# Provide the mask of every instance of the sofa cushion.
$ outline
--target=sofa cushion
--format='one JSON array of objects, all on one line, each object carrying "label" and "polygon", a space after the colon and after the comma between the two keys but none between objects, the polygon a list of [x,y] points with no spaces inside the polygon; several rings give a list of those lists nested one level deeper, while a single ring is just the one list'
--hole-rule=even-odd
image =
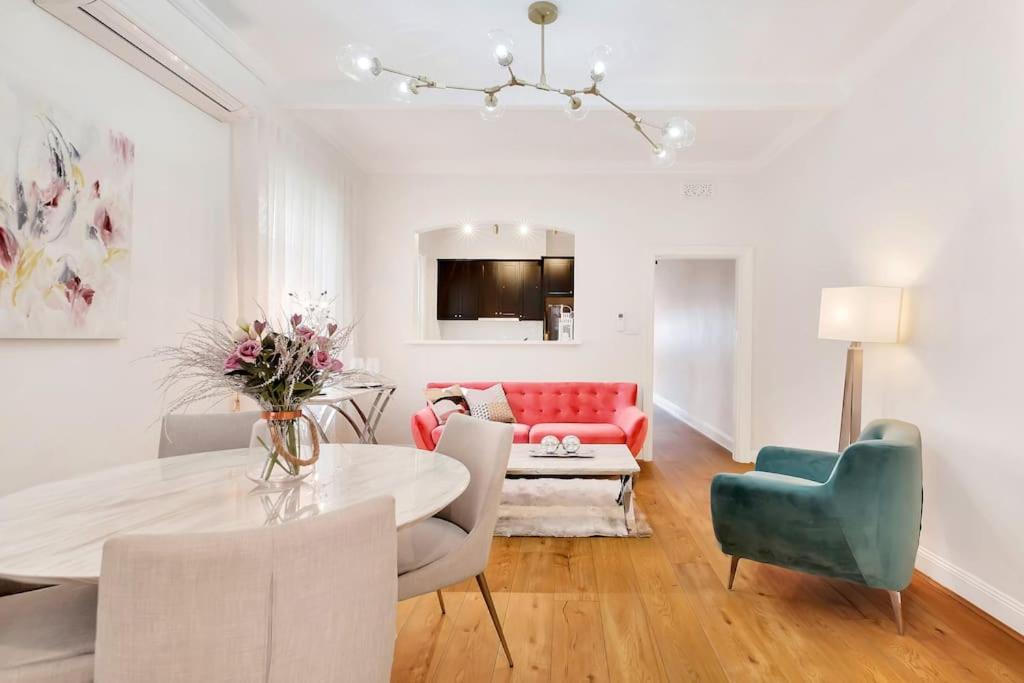
[{"label": "sofa cushion", "polygon": [[515,420],[503,389],[499,382],[485,389],[463,388],[462,391],[468,404],[471,416],[485,420],[513,424]]},{"label": "sofa cushion", "polygon": [[444,425],[451,414],[460,413],[469,413],[468,403],[461,389],[457,384],[446,388],[429,388],[425,390],[424,395],[434,414],[439,424]]},{"label": "sofa cushion", "polygon": [[397,538],[397,570],[399,575],[418,569],[438,560],[454,551],[467,537],[466,532],[456,525],[436,517],[431,517],[399,531]]},{"label": "sofa cushion", "polygon": [[529,443],[539,443],[545,436],[553,435],[560,439],[568,435],[574,435],[580,438],[581,442],[592,444],[626,444],[626,436],[622,429],[613,424],[595,423],[539,423],[530,428]]},{"label": "sofa cushion", "polygon": [[[513,424],[513,443],[529,443],[530,425],[520,424]],[[435,444],[439,442],[444,429],[444,425],[440,425],[431,430],[431,438]]]}]

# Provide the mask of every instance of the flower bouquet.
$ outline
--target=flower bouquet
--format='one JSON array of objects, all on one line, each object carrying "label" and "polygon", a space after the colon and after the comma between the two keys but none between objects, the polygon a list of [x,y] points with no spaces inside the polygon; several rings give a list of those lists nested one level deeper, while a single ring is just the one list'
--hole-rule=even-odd
[{"label": "flower bouquet", "polygon": [[183,389],[169,405],[171,413],[195,403],[227,398],[236,393],[244,394],[258,403],[263,411],[262,420],[254,426],[250,448],[254,463],[247,473],[249,477],[261,483],[278,483],[304,477],[319,457],[319,441],[317,427],[303,411],[304,403],[342,376],[344,368],[339,356],[350,340],[353,326],[340,327],[326,312],[328,306],[307,306],[306,315],[295,313],[284,326],[276,326],[266,320],[242,321],[234,328],[220,321],[201,321],[193,331],[185,335],[180,346],[157,349],[156,356],[171,362],[170,371],[162,382],[164,390]]}]

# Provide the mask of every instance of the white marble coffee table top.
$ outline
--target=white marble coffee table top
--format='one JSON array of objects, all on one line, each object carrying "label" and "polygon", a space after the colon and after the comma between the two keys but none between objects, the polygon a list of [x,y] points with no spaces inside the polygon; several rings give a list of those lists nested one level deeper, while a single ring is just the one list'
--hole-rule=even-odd
[{"label": "white marble coffee table top", "polygon": [[48,483],[0,497],[0,577],[38,582],[98,581],[103,543],[114,535],[129,533],[169,533],[241,530],[279,524],[336,510],[375,496],[392,495],[396,502],[396,524],[400,528],[435,514],[462,493],[470,482],[469,472],[460,462],[440,454],[400,446],[324,444],[315,471],[300,484],[276,490],[260,489],[245,476],[246,449],[155,459],[105,470],[71,480]]},{"label": "white marble coffee table top", "polygon": [[631,475],[640,471],[639,466],[629,449],[625,445],[615,444],[582,444],[580,450],[593,451],[593,457],[535,456],[530,453],[542,450],[539,444],[513,444],[507,474],[516,475],[566,475],[589,476]]}]

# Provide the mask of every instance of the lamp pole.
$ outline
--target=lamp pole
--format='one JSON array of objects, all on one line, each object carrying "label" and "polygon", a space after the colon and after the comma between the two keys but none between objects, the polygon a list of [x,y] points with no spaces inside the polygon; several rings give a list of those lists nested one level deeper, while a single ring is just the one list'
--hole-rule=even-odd
[{"label": "lamp pole", "polygon": [[846,367],[841,420],[841,425],[838,450],[841,452],[859,437],[861,426],[862,384],[863,366],[863,348],[860,342],[853,341],[848,348],[846,359]]}]

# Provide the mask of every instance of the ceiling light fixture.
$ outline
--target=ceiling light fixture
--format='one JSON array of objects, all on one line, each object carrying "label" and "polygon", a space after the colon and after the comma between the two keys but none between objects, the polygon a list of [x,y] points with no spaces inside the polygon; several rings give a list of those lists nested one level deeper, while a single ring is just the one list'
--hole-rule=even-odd
[{"label": "ceiling light fixture", "polygon": [[653,164],[660,167],[671,165],[675,158],[675,151],[693,146],[697,132],[691,122],[679,117],[670,118],[663,126],[649,122],[612,101],[597,86],[606,80],[611,54],[609,46],[600,46],[591,53],[589,61],[590,85],[582,89],[558,88],[549,85],[546,78],[545,49],[545,28],[558,18],[558,6],[551,2],[538,0],[528,7],[528,19],[540,27],[540,74],[537,82],[530,82],[517,76],[512,69],[514,58],[514,42],[502,31],[493,31],[488,34],[492,59],[508,72],[508,81],[488,87],[471,87],[446,84],[422,75],[414,75],[384,66],[374,51],[366,45],[348,44],[337,57],[338,68],[348,77],[359,82],[366,82],[385,72],[401,77],[394,96],[398,101],[410,101],[424,89],[470,91],[484,94],[481,115],[485,120],[499,119],[505,112],[498,94],[507,88],[528,87],[564,96],[567,100],[563,110],[571,120],[580,120],[588,114],[582,95],[597,97],[627,117],[632,122],[633,128],[650,144]]}]

